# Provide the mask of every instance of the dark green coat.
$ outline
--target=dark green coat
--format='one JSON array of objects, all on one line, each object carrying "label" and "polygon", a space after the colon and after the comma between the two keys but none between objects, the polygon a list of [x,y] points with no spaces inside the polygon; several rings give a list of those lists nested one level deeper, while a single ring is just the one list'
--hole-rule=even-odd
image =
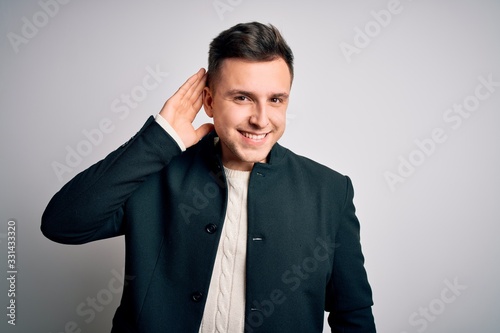
[{"label": "dark green coat", "polygon": [[[61,189],[50,202],[42,218],[42,233],[56,242],[78,244],[125,234],[126,254],[125,274],[129,277],[120,304],[113,321],[113,332],[198,332],[208,291],[213,266],[225,215],[227,192],[218,146],[214,144],[215,133],[210,134],[182,154],[175,142],[151,117],[132,139],[104,159],[78,175]],[[294,153],[276,144],[271,151],[267,164],[257,163],[251,172],[248,191],[248,234],[246,268],[246,332],[322,332],[324,311],[331,311],[329,320],[333,332],[375,332],[371,309],[372,297],[364,266],[359,237],[359,226],[353,203],[353,190],[349,178]]]}]

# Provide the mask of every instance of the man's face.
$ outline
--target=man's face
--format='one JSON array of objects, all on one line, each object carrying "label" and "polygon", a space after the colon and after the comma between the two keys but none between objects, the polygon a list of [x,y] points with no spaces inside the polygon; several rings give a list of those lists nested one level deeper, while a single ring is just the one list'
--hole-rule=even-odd
[{"label": "man's face", "polygon": [[204,107],[208,116],[213,118],[215,130],[220,138],[223,164],[230,169],[250,171],[256,162],[265,162],[272,147],[282,135],[285,129],[286,121],[286,112],[291,86],[291,76],[286,63],[281,57],[271,61],[259,62],[253,62],[240,59],[225,59],[222,64],[218,81],[213,83],[212,88],[205,88],[203,96]]}]

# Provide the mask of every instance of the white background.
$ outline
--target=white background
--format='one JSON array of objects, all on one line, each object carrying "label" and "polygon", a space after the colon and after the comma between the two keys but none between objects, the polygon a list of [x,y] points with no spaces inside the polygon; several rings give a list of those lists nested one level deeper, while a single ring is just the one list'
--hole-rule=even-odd
[{"label": "white background", "polygon": [[[121,295],[111,293],[109,285],[123,271],[123,238],[76,246],[59,245],[44,238],[39,231],[41,214],[52,195],[67,181],[120,145],[138,130],[149,115],[156,114],[166,100],[192,73],[207,65],[208,44],[218,33],[240,22],[257,21],[274,24],[280,29],[294,51],[296,72],[289,109],[287,130],[280,143],[353,178],[367,269],[374,294],[374,312],[379,333],[423,332],[490,333],[499,332],[500,280],[499,256],[500,140],[500,1],[432,1],[428,0],[374,1],[197,0],[193,1],[73,1],[66,3],[0,0],[0,145],[1,157],[0,189],[0,269],[7,272],[7,223],[11,218],[17,221],[17,260],[16,327],[7,324],[7,279],[0,279],[0,331],[7,332],[92,332],[108,332]],[[65,161],[69,149],[83,148],[84,132],[97,128],[103,119],[109,119],[113,128],[70,168]],[[134,92],[140,99],[127,115],[114,112],[113,101]],[[143,96],[138,95],[149,69],[163,72],[157,87]],[[88,297],[106,301],[91,319]],[[466,102],[471,110],[460,117],[447,111]],[[497,83],[478,89],[481,77]],[[69,167],[59,177],[53,166],[59,164]],[[440,133],[438,143],[429,143],[436,128]],[[386,174],[402,177],[391,185]],[[428,144],[421,149],[415,141]],[[83,317],[76,309],[87,311]],[[474,97],[478,90],[482,99]]]}]

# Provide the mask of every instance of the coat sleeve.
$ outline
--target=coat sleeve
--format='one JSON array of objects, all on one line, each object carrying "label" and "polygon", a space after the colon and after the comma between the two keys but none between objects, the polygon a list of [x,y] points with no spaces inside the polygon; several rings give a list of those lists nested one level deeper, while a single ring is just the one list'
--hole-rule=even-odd
[{"label": "coat sleeve", "polygon": [[325,310],[330,312],[328,321],[333,333],[371,333],[376,332],[371,306],[373,305],[371,288],[369,284],[364,266],[364,258],[362,252],[360,240],[360,225],[355,213],[355,208],[353,202],[353,187],[349,178],[345,177],[346,181],[345,200],[341,214],[341,220],[337,232],[335,240],[336,245],[331,279],[327,288]]},{"label": "coat sleeve", "polygon": [[81,244],[100,239],[109,238],[123,234],[123,205],[130,196],[146,179],[150,175],[159,171],[167,165],[172,157],[181,153],[180,147],[172,139],[151,116],[138,133],[126,143],[97,163],[77,175],[70,181],[51,199],[42,216],[41,231],[48,238],[56,242],[67,244]]}]

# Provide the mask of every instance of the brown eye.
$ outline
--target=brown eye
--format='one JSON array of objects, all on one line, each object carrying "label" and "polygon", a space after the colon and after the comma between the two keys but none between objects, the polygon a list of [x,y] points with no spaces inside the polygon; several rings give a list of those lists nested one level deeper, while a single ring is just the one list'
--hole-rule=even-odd
[{"label": "brown eye", "polygon": [[241,96],[236,96],[235,99],[237,101],[247,101],[249,100],[248,97],[247,97],[243,95],[239,95]]}]

